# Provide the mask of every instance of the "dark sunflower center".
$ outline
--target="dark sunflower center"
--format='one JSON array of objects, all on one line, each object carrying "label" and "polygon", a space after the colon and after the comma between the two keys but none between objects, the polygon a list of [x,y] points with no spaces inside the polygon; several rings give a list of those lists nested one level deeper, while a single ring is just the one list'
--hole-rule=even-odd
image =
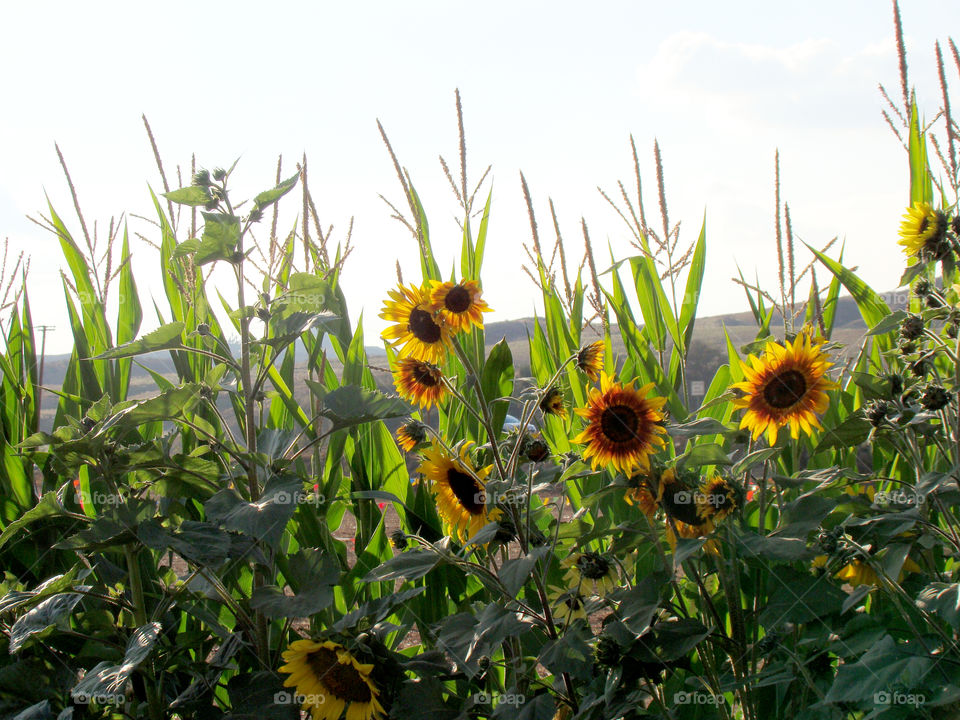
[{"label": "dark sunflower center", "polygon": [[578,611],[583,608],[583,603],[579,596],[573,595],[564,598],[564,603],[570,610],[574,611]]},{"label": "dark sunflower center", "polygon": [[929,218],[925,216],[922,219],[919,226],[918,234],[922,234],[926,231],[929,226]]},{"label": "dark sunflower center", "polygon": [[636,412],[633,408],[623,405],[616,405],[604,409],[601,415],[600,422],[602,432],[605,438],[615,444],[622,444],[636,442],[639,418]]},{"label": "dark sunflower center", "polygon": [[807,389],[807,382],[803,374],[796,370],[788,370],[773,377],[763,389],[763,398],[769,406],[778,409],[784,409],[790,407],[802,399]]},{"label": "dark sunflower center", "polygon": [[411,374],[416,383],[423,386],[432,387],[439,385],[439,380],[431,367],[426,364],[418,364],[413,369]]},{"label": "dark sunflower center", "polygon": [[459,285],[451,289],[446,295],[444,299],[444,305],[447,310],[454,313],[462,313],[469,309],[472,303],[471,295],[467,289]]},{"label": "dark sunflower center", "polygon": [[485,507],[482,496],[482,490],[475,479],[468,474],[451,467],[447,474],[447,480],[451,490],[459,502],[470,514],[477,515],[482,513]]},{"label": "dark sunflower center", "polygon": [[605,576],[609,570],[609,564],[605,559],[594,553],[586,553],[576,560],[578,568],[583,576],[592,580],[596,580]]},{"label": "dark sunflower center", "polygon": [[310,653],[307,657],[307,662],[318,679],[338,698],[348,702],[369,702],[372,698],[372,694],[365,680],[357,670],[352,665],[339,663],[336,651],[326,648],[321,648]]},{"label": "dark sunflower center", "polygon": [[418,340],[424,343],[430,344],[438,342],[441,337],[441,328],[433,319],[430,313],[424,310],[415,307],[410,313],[408,323],[408,329]]}]

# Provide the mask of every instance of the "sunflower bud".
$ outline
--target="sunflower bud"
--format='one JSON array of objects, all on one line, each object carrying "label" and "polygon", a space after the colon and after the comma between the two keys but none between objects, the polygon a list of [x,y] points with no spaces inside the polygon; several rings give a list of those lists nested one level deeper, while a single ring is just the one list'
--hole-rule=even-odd
[{"label": "sunflower bud", "polygon": [[259,208],[255,208],[251,210],[248,216],[249,222],[259,222],[263,217],[263,211]]},{"label": "sunflower bud", "polygon": [[938,411],[948,405],[950,401],[950,395],[943,387],[936,385],[930,385],[925,390],[920,401],[921,405],[926,409],[932,412]]},{"label": "sunflower bud", "polygon": [[498,523],[498,527],[493,541],[505,544],[511,542],[516,539],[516,529],[513,523],[508,520],[502,520]]},{"label": "sunflower bud", "polygon": [[481,671],[485,671],[489,669],[491,661],[489,657],[483,654],[478,660],[478,666]]},{"label": "sunflower bud", "polygon": [[924,323],[922,317],[916,314],[909,314],[901,323],[899,329],[899,333],[902,338],[907,341],[915,340],[923,334],[924,328]]},{"label": "sunflower bud", "polygon": [[619,666],[622,658],[622,652],[618,643],[611,637],[607,635],[601,635],[598,640],[594,653],[597,664],[603,667],[612,668]]},{"label": "sunflower bud", "polygon": [[396,550],[401,551],[406,550],[408,543],[406,534],[401,529],[397,529],[391,532],[390,537],[391,543]]},{"label": "sunflower bud", "polygon": [[210,175],[209,171],[202,169],[193,175],[192,180],[192,185],[197,186],[206,187],[210,185]]},{"label": "sunflower bud", "polygon": [[892,373],[887,375],[883,378],[889,382],[891,399],[895,399],[897,398],[903,393],[904,387],[902,374]]},{"label": "sunflower bud", "polygon": [[550,455],[550,447],[542,437],[536,436],[528,436],[524,439],[522,450],[527,459],[533,462],[539,462],[544,460]]},{"label": "sunflower bud", "polygon": [[917,297],[922,299],[927,297],[932,292],[933,288],[930,282],[925,278],[919,278],[917,281],[913,289],[914,293]]},{"label": "sunflower bud", "polygon": [[871,403],[867,406],[865,414],[873,427],[879,427],[890,412],[890,406],[888,402],[883,400],[879,400]]},{"label": "sunflower bud", "polygon": [[772,630],[757,642],[756,649],[761,656],[766,656],[774,652],[779,644],[779,636],[777,632]]},{"label": "sunflower bud", "polygon": [[212,176],[214,180],[218,181],[222,181],[226,176],[226,171],[222,168],[215,168],[212,172]]},{"label": "sunflower bud", "polygon": [[898,344],[899,352],[903,355],[909,355],[915,353],[917,350],[917,344],[912,340],[901,339]]},{"label": "sunflower bud", "polygon": [[209,324],[205,323],[200,323],[197,327],[196,331],[199,335],[203,336],[207,336],[211,334]]},{"label": "sunflower bud", "polygon": [[930,364],[926,359],[922,358],[910,364],[909,367],[910,372],[916,377],[921,378],[928,374],[930,370]]}]

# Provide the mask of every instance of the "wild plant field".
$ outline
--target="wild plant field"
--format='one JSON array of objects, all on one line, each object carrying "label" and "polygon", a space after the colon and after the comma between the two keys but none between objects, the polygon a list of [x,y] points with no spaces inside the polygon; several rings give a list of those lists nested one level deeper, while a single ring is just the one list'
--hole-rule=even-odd
[{"label": "wild plant field", "polygon": [[[613,259],[595,251],[585,222],[575,244],[538,215],[524,181],[532,234],[524,258],[542,311],[517,358],[508,341],[486,336],[483,278],[492,202],[487,176],[468,178],[459,93],[460,168],[443,168],[457,200],[462,237],[431,236],[426,209],[383,132],[397,175],[397,234],[419,244],[419,267],[397,267],[398,284],[382,291],[383,338],[366,338],[349,317],[341,270],[350,260],[350,235],[337,242],[320,227],[304,168],[284,169],[260,184],[239,166],[189,169],[190,183],[153,195],[156,262],[167,304],[148,307],[129,262],[133,238],[122,223],[98,238],[90,233],[75,192],[71,218],[49,205],[42,220],[59,240],[65,272],[63,290],[75,346],[60,387],[40,387],[38,334],[17,265],[2,284],[8,291],[0,366],[0,716],[19,719],[141,718],[371,720],[853,719],[960,718],[960,270],[958,136],[949,87],[960,71],[956,44],[936,45],[942,94],[924,109],[910,90],[898,17],[902,99],[882,92],[910,182],[902,220],[876,250],[902,265],[906,308],[894,310],[829,248],[798,244],[774,187],[779,274],[768,287],[740,283],[757,328],[745,346],[715,328],[725,359],[699,395],[688,370],[706,264],[707,226],[687,246],[669,217],[658,146],[655,202],[641,194],[639,152],[630,138],[636,178],[607,198],[632,238],[633,254]],[[840,293],[851,295],[869,331],[844,347],[833,336]],[[168,352],[176,377],[150,370],[153,388],[130,390],[139,356]],[[52,429],[40,430],[40,393],[57,396]],[[281,206],[298,215],[289,233],[281,228]],[[365,347],[381,343],[387,354],[369,358]],[[161,326],[141,333],[146,313]],[[811,267],[832,279],[819,288]],[[378,387],[389,371],[394,393]],[[210,280],[214,267],[233,284]]]}]

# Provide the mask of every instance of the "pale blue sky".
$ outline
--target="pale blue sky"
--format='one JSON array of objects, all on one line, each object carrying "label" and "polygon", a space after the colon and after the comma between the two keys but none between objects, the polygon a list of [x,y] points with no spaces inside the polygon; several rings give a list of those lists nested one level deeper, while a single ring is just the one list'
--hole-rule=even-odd
[{"label": "pale blue sky", "polygon": [[[379,117],[426,204],[437,249],[447,268],[459,247],[453,200],[436,157],[457,161],[454,87],[463,93],[470,172],[474,179],[491,163],[494,194],[485,293],[499,320],[533,314],[538,293],[519,268],[529,232],[517,171],[527,175],[544,235],[550,238],[547,196],[553,196],[571,252],[580,251],[579,217],[586,216],[596,246],[627,253],[626,231],[595,189],[630,179],[629,133],[638,141],[649,212],[655,209],[652,145],[657,137],[663,151],[671,216],[692,240],[707,212],[709,264],[701,315],[745,309],[742,292],[729,281],[738,263],[748,275],[758,272],[774,290],[773,156],[780,148],[784,197],[790,204],[797,235],[817,246],[838,235],[847,240],[846,257],[876,289],[893,289],[901,272],[895,232],[907,198],[906,156],[880,116],[879,81],[899,98],[891,5],[884,1],[736,2],[627,3],[503,2],[225,3],[23,3],[5,7],[0,32],[1,89],[6,112],[0,118],[0,234],[34,256],[29,283],[35,319],[58,326],[48,347],[58,353],[69,348],[55,240],[22,218],[45,209],[44,190],[64,216],[71,218],[69,198],[52,145],[58,142],[69,163],[88,221],[105,227],[111,215],[151,214],[146,184],[160,185],[139,115],[150,118],[169,172],[196,151],[202,165],[225,165],[241,155],[235,186],[252,194],[270,184],[278,152],[289,166],[306,150],[321,217],[342,231],[355,215],[354,250],[343,279],[354,318],[364,310],[369,345],[383,326],[377,315],[399,258],[409,280],[417,279],[416,247],[376,194],[402,202],[392,167],[376,130]],[[911,76],[928,117],[939,107],[933,42],[960,25],[960,5],[954,0],[905,0],[902,8]],[[135,266],[147,308],[151,291],[161,298],[156,257],[148,247],[135,244]],[[131,231],[152,234],[150,225],[129,216]],[[960,89],[960,79],[951,61],[947,77]]]}]

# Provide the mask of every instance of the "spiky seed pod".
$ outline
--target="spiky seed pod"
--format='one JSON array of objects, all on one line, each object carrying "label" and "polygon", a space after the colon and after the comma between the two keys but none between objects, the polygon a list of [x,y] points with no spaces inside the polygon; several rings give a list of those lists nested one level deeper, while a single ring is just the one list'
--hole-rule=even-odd
[{"label": "spiky seed pod", "polygon": [[947,406],[950,401],[950,394],[942,386],[936,385],[930,385],[925,390],[921,398],[920,402],[923,407],[931,412],[935,412]]}]

